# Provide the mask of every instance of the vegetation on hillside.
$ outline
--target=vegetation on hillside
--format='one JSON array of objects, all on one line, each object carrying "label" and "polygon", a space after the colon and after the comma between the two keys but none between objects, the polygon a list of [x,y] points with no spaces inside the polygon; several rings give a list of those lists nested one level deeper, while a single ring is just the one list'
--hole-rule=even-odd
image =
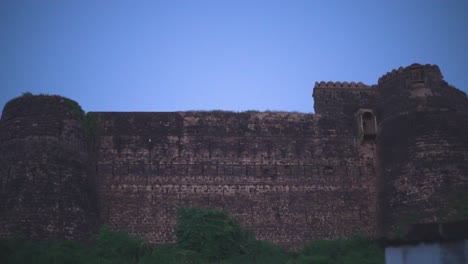
[{"label": "vegetation on hillside", "polygon": [[57,263],[116,264],[183,263],[220,263],[225,264],[246,263],[266,263],[270,264],[281,263],[292,264],[319,263],[345,263],[349,264],[358,263],[363,264],[384,263],[383,252],[374,242],[362,237],[354,237],[347,240],[319,241],[308,244],[300,252],[287,252],[276,245],[263,241],[256,240],[252,234],[241,228],[236,221],[228,217],[227,213],[213,210],[196,208],[191,207],[179,209],[178,221],[176,229],[177,240],[176,244],[166,245],[151,245],[122,231],[113,231],[107,226],[102,227],[90,243],[85,244],[71,241],[30,241],[18,238],[0,240],[0,263],[13,263],[17,264],[26,263]]}]

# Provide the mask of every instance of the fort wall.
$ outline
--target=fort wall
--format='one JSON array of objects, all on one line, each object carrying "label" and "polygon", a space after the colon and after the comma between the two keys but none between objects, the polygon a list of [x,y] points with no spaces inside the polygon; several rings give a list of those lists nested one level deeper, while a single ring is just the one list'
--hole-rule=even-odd
[{"label": "fort wall", "polygon": [[391,148],[379,147],[378,154],[380,172],[379,179],[383,184],[380,190],[382,211],[381,222],[385,234],[390,235],[398,228],[403,228],[407,224],[442,222],[457,219],[457,213],[454,207],[461,194],[466,198],[468,187],[468,141],[465,134],[468,130],[468,114],[464,113],[438,111],[440,112],[415,112],[388,120],[380,125],[381,131],[377,137],[379,146],[392,146]]},{"label": "fort wall", "polygon": [[58,238],[75,239],[85,238],[99,224],[107,224],[116,229],[124,229],[153,243],[173,243],[177,208],[191,205],[225,210],[258,238],[271,241],[289,248],[298,248],[308,242],[319,239],[331,239],[356,234],[391,237],[402,224],[448,221],[464,215],[453,205],[457,196],[468,197],[468,101],[465,94],[445,83],[438,66],[414,64],[388,73],[380,78],[377,85],[341,82],[316,83],[313,94],[315,114],[280,112],[249,112],[237,113],[221,111],[203,112],[94,112],[99,127],[86,143],[82,117],[75,102],[59,96],[25,96],[12,100],[5,106],[0,123],[0,238],[23,232],[27,237],[42,239]]},{"label": "fort wall", "polygon": [[175,224],[177,206],[195,205],[226,210],[245,227],[253,231],[257,238],[272,241],[288,247],[299,247],[306,241],[335,238],[360,233],[373,236],[376,231],[376,178],[373,163],[373,150],[362,147],[354,135],[319,125],[320,118],[312,114],[284,113],[177,112],[173,113],[95,113],[102,125],[98,135],[98,171],[102,221],[118,229],[125,229],[152,242],[160,243],[174,240],[173,231]]}]

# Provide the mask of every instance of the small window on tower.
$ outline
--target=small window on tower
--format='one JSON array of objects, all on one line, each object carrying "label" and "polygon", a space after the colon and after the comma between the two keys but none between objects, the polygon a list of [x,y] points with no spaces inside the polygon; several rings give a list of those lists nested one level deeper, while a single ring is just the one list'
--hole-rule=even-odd
[{"label": "small window on tower", "polygon": [[374,124],[375,119],[372,113],[368,112],[366,112],[362,115],[362,119],[363,133],[366,134],[376,134],[376,129],[375,122]]},{"label": "small window on tower", "polygon": [[355,115],[357,124],[357,128],[358,136],[361,140],[374,140],[377,134],[377,124],[375,115],[372,109],[361,109],[357,111]]}]

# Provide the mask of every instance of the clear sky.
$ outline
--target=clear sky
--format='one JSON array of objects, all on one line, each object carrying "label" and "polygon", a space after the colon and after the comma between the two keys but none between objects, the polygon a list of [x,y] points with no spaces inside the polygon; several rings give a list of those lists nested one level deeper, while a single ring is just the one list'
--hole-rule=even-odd
[{"label": "clear sky", "polygon": [[235,0],[147,1],[55,0],[0,0],[0,107],[12,98],[25,92],[63,95],[79,102],[86,111],[166,111],[189,110],[275,110],[313,112],[312,89],[316,81],[361,81],[367,84],[375,84],[380,76],[399,66],[407,66],[415,62],[438,64],[447,82],[467,92],[468,84],[468,0],[379,0],[307,1],[293,0],[275,1]]}]

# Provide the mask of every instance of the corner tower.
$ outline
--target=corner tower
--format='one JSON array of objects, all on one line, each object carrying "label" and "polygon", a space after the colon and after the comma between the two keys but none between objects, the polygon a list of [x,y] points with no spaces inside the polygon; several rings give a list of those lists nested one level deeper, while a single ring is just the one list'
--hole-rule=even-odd
[{"label": "corner tower", "polygon": [[380,207],[379,222],[382,235],[390,236],[398,229],[403,228],[408,224],[438,222],[454,220],[460,217],[461,213],[456,206],[460,197],[467,196],[468,182],[468,102],[466,94],[448,85],[437,66],[414,64],[408,67],[392,71],[381,77],[378,82],[380,101],[377,108],[378,120],[377,150],[378,148],[379,193]]},{"label": "corner tower", "polygon": [[59,96],[34,96],[30,95],[17,98],[7,103],[3,111],[0,124],[0,237],[19,235],[32,239],[84,239],[94,226],[95,213],[88,168],[89,161],[82,123],[82,110],[76,102]]}]

